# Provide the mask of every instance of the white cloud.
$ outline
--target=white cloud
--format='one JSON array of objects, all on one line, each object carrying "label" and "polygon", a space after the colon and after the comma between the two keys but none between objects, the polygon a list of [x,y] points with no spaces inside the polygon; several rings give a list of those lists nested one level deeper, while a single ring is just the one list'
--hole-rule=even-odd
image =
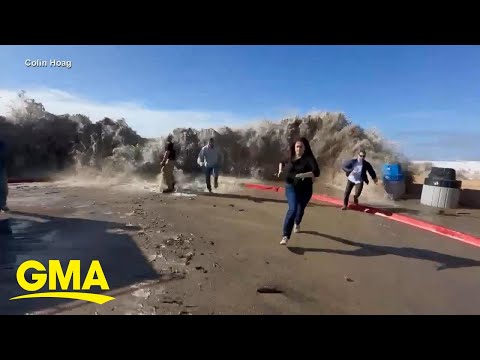
[{"label": "white cloud", "polygon": [[[130,127],[142,136],[151,138],[163,135],[178,127],[191,127],[196,129],[207,128],[217,128],[222,126],[239,127],[254,119],[244,119],[227,112],[218,112],[187,110],[174,110],[150,109],[133,102],[122,102],[102,103],[74,94],[60,90],[46,88],[26,90],[26,96],[42,103],[48,112],[59,115],[64,114],[82,114],[90,118],[94,122],[107,117],[114,119],[124,118]],[[17,97],[19,90],[5,89],[0,89],[0,115],[6,116],[10,113],[10,106]]]}]

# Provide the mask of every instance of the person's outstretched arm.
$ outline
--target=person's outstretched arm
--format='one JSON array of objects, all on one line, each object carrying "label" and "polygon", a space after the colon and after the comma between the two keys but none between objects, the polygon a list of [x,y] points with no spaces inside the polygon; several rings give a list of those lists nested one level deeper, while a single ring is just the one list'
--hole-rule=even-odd
[{"label": "person's outstretched arm", "polygon": [[367,171],[371,177],[375,184],[379,183],[378,182],[378,179],[375,171],[370,163],[368,163],[367,170]]},{"label": "person's outstretched arm", "polygon": [[343,163],[342,170],[346,172],[351,172],[353,169],[353,162],[352,160],[348,160]]},{"label": "person's outstretched arm", "polygon": [[310,178],[319,177],[320,175],[320,170],[317,162],[315,158],[311,157],[308,161],[312,170],[312,171],[304,173],[297,174],[296,177],[299,178]]},{"label": "person's outstretched arm", "polygon": [[278,166],[278,170],[277,177],[280,177],[281,173],[282,175],[283,169],[283,162],[280,162]]},{"label": "person's outstretched arm", "polygon": [[201,167],[203,167],[204,163],[204,149],[203,147],[199,153],[197,160],[198,165]]},{"label": "person's outstretched arm", "polygon": [[310,161],[311,167],[312,165],[313,173],[314,177],[319,177],[321,173],[318,163],[316,159],[312,157]]}]

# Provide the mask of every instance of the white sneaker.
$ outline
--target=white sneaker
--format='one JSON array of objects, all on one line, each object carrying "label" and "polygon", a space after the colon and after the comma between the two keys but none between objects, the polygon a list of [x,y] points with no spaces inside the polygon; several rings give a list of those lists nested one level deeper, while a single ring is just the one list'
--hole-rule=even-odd
[{"label": "white sneaker", "polygon": [[296,223],[294,227],[294,232],[297,233],[301,232],[300,231],[300,225],[296,225]]},{"label": "white sneaker", "polygon": [[280,244],[281,245],[286,245],[289,239],[285,236],[284,236],[281,241]]}]

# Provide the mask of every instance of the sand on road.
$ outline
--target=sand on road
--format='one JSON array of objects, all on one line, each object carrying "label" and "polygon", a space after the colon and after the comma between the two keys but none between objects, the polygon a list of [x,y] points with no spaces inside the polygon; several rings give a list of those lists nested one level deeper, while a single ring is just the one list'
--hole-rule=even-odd
[{"label": "sand on road", "polygon": [[[75,314],[384,314],[480,314],[480,291],[476,285],[480,272],[480,249],[381,218],[352,211],[343,212],[327,204],[311,204],[306,211],[301,234],[294,234],[287,247],[279,245],[286,204],[282,195],[251,190],[219,195],[202,194],[181,196],[154,194],[148,189],[129,191],[115,187],[71,187],[54,185],[31,184],[12,187],[10,195],[11,213],[2,215],[1,228],[2,260],[0,264],[0,313]],[[85,260],[100,258],[111,287],[109,294],[117,298],[103,305],[53,299],[8,301],[9,297],[17,295],[21,290],[15,282],[15,268],[26,259],[46,260],[53,257],[65,260],[79,258]]]}]

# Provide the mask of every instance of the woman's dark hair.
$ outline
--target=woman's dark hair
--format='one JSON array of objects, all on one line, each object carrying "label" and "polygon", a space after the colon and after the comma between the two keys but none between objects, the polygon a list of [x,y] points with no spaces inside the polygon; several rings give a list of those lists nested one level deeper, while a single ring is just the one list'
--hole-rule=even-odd
[{"label": "woman's dark hair", "polygon": [[295,156],[295,144],[300,141],[301,142],[303,143],[305,149],[304,151],[304,155],[314,157],[313,153],[310,146],[309,142],[305,137],[301,137],[293,142],[290,147],[290,157],[292,160]]}]

